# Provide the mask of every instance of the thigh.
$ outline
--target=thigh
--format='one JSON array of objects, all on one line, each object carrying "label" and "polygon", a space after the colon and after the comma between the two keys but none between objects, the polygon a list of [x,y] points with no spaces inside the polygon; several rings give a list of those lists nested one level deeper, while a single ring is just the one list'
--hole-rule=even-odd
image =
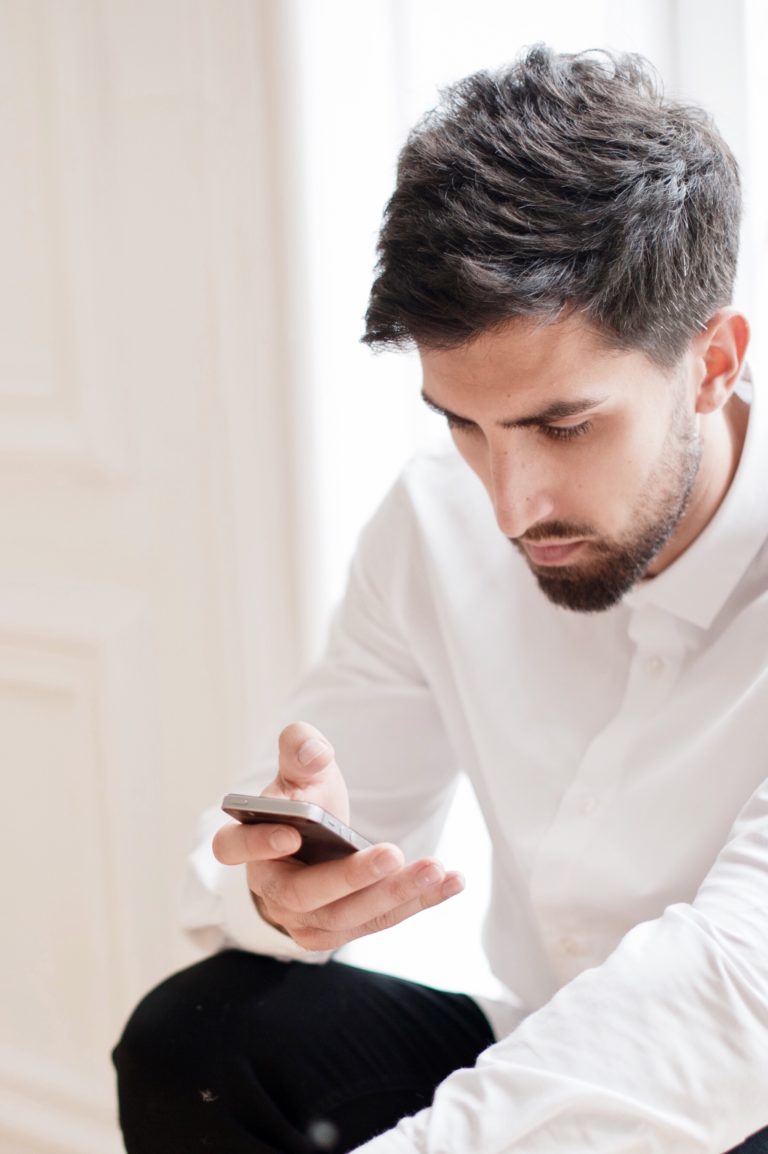
[{"label": "thigh", "polygon": [[[478,1054],[494,1041],[485,1016],[471,999],[334,962],[319,966],[281,962],[231,949],[177,974],[148,995],[136,1011],[114,1053],[120,1079],[121,1113],[128,1150],[151,1151],[146,1132],[162,1136],[168,1154],[205,1128],[206,1149],[225,1152],[348,1150],[431,1102],[435,1087],[456,1068],[473,1064]],[[128,1130],[143,1128],[145,1137],[131,1139]]]},{"label": "thigh", "polygon": [[730,1154],[768,1154],[768,1127],[754,1134],[743,1143],[728,1153]]}]

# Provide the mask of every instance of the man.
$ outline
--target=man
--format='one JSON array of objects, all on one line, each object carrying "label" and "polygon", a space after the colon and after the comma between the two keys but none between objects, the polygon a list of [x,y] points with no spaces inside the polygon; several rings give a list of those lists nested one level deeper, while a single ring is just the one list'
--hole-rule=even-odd
[{"label": "man", "polygon": [[[734,158],[703,113],[663,100],[639,60],[598,55],[563,56],[538,46],[504,73],[460,82],[411,135],[401,155],[396,189],[385,214],[365,339],[372,346],[416,344],[423,364],[425,402],[447,417],[457,451],[414,460],[363,534],[325,658],[286,708],[276,778],[269,759],[243,788],[311,800],[348,819],[376,845],[342,862],[305,866],[291,859],[299,836],[285,827],[226,825],[197,854],[187,923],[226,950],[164,983],[139,1006],[116,1052],[123,1126],[130,1153],[363,1150],[371,1154],[628,1153],[768,1150],[768,800],[765,729],[768,704],[768,460],[763,408],[744,372],[748,324],[730,305],[737,250],[739,187]],[[494,883],[485,944],[492,967],[511,992],[507,1003],[484,1003],[326,961],[329,951],[452,897],[463,882],[430,857],[460,767],[473,781],[494,847]]]}]

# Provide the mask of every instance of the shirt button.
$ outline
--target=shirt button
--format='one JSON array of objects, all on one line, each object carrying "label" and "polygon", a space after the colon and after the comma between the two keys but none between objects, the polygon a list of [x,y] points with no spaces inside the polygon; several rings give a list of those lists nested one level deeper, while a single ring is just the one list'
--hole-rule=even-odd
[{"label": "shirt button", "polygon": [[581,799],[578,808],[580,813],[585,816],[592,814],[598,808],[598,800],[593,796],[586,796]]},{"label": "shirt button", "polygon": [[654,679],[659,677],[663,672],[665,668],[665,664],[664,659],[658,656],[652,656],[647,659],[644,664],[644,670],[647,676]]}]

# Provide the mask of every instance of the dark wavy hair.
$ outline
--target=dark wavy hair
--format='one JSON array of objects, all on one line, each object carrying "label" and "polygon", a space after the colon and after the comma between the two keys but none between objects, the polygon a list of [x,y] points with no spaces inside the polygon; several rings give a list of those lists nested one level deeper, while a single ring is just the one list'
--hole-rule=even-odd
[{"label": "dark wavy hair", "polygon": [[549,322],[574,311],[584,316],[612,347],[644,350],[658,364],[671,366],[715,311],[730,301],[737,262],[740,209],[739,167],[705,111],[664,98],[652,67],[642,57],[598,52],[560,54],[538,44],[505,70],[477,73],[444,90],[440,103],[412,130],[400,155],[395,190],[386,207],[378,243],[378,261],[362,340],[370,346],[452,348],[513,318],[530,317]]}]

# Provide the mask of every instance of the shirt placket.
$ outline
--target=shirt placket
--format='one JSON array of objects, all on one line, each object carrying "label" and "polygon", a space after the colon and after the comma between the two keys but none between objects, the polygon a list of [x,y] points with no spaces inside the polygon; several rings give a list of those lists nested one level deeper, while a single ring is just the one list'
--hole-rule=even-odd
[{"label": "shirt placket", "polygon": [[630,662],[625,693],[616,716],[590,741],[557,810],[553,821],[540,843],[531,874],[531,899],[540,919],[542,933],[555,958],[560,958],[564,967],[580,967],[592,952],[588,931],[568,908],[583,909],[584,889],[581,879],[583,864],[604,824],[611,821],[611,812],[625,777],[628,754],[651,718],[665,704],[680,675],[686,649],[684,631],[675,618],[651,605],[635,609],[630,619],[627,633],[634,650]]}]

